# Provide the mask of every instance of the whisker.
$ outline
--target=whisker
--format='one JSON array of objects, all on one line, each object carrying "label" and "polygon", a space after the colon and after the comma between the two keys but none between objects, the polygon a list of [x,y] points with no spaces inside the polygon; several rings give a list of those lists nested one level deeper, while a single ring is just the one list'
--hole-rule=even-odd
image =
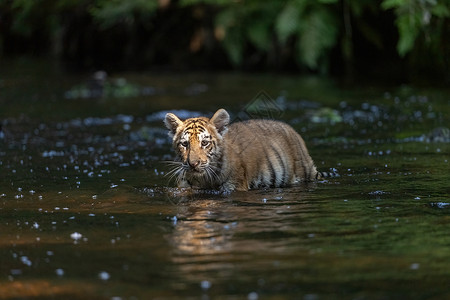
[{"label": "whisker", "polygon": [[187,165],[182,162],[178,161],[166,161],[165,163],[172,166],[173,168],[166,173],[165,176],[168,176],[168,180],[171,181],[175,179],[177,185],[185,178],[186,168],[187,170]]}]

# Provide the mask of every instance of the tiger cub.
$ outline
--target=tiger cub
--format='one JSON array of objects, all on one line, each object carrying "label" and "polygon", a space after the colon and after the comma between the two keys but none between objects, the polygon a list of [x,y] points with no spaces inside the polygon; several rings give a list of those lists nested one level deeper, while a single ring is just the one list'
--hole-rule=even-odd
[{"label": "tiger cub", "polygon": [[317,170],[300,135],[290,126],[282,122],[270,120],[251,120],[230,124],[230,117],[226,110],[220,108],[211,119],[204,117],[191,118],[183,121],[171,113],[167,113],[164,122],[169,131],[169,135],[173,137],[173,145],[179,161],[173,162],[174,167],[168,174],[176,179],[179,187],[193,187],[209,189],[217,189],[223,192],[240,191],[265,187],[284,187],[302,181],[309,181],[320,178],[322,175]]}]

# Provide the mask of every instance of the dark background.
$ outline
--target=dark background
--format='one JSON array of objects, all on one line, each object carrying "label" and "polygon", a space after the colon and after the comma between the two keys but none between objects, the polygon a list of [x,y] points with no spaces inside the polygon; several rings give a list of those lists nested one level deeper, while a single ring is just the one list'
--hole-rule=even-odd
[{"label": "dark background", "polygon": [[238,70],[253,72],[282,72],[306,74],[321,74],[350,80],[361,79],[376,80],[395,83],[423,82],[446,85],[450,82],[450,18],[449,1],[397,0],[339,0],[241,1],[227,0],[211,1],[187,0],[183,1],[169,0],[148,1],[62,0],[1,0],[0,5],[0,61],[23,56],[44,57],[58,60],[67,70],[80,71],[111,70],[180,71],[205,70],[211,71]]}]

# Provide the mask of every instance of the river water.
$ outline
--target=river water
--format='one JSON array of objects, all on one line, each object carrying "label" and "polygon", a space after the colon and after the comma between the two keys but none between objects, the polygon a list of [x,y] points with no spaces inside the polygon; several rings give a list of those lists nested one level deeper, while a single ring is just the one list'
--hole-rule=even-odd
[{"label": "river water", "polygon": [[[450,164],[450,90],[408,86],[381,86],[366,84],[356,87],[343,87],[328,79],[273,75],[224,74],[124,73],[112,74],[100,85],[87,74],[69,74],[45,63],[15,61],[0,70],[0,261],[0,299],[258,299],[450,299]],[[222,106],[236,119],[261,116],[285,120],[301,133],[319,170],[338,170],[340,177],[283,189],[267,189],[221,195],[211,191],[183,197],[165,175],[169,170],[164,161],[174,158],[162,119],[166,112],[175,110],[182,116],[211,115]]]}]

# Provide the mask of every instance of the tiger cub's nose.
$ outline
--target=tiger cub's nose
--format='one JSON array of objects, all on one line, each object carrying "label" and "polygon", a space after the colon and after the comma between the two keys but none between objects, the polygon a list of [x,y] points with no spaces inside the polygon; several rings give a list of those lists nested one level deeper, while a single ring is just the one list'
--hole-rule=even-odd
[{"label": "tiger cub's nose", "polygon": [[191,168],[195,168],[200,164],[200,160],[195,160],[193,161],[189,160],[189,162],[188,162]]}]

